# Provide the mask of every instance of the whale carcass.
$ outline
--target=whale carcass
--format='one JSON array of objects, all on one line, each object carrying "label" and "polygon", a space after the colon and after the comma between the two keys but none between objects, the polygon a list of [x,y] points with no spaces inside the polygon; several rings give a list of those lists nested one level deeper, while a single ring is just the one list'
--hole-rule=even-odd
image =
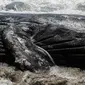
[{"label": "whale carcass", "polygon": [[[55,64],[60,65],[73,66],[80,67],[84,67],[85,59],[85,17],[80,15],[67,15],[61,14],[63,15],[57,14],[9,14],[5,15],[1,16],[1,21],[2,22],[6,24],[6,26],[3,30],[2,33],[3,41],[7,50],[11,53],[15,60],[13,61],[18,64],[19,64],[21,69],[28,69],[32,71],[38,70],[41,69],[49,69],[49,67],[55,65]],[[3,18],[2,18],[3,16],[5,17]]]}]

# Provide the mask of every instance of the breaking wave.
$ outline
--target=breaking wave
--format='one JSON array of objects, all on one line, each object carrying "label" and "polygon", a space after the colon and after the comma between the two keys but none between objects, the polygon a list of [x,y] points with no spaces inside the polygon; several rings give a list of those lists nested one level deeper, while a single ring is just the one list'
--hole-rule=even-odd
[{"label": "breaking wave", "polygon": [[60,14],[80,14],[78,15],[82,14],[80,15],[85,15],[85,1],[83,0],[0,0],[0,11],[2,12],[6,11],[4,12],[46,12],[46,13],[50,12]]}]

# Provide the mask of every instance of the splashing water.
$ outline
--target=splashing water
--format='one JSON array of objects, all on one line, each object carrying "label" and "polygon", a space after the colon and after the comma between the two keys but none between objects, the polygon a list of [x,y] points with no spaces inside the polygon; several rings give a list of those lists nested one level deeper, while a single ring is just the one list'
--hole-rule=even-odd
[{"label": "splashing water", "polygon": [[78,15],[82,14],[80,15],[85,15],[85,1],[83,0],[0,0],[0,11],[4,11],[9,12],[9,11],[14,12],[28,12],[26,13],[31,12],[46,12],[46,13],[50,12],[60,14],[80,14]]},{"label": "splashing water", "polygon": [[81,70],[78,68],[73,68],[69,67],[68,69],[68,67],[64,67],[54,66],[55,67],[51,67],[49,73],[49,75],[53,75],[67,79],[68,81],[67,85],[85,85],[85,70]]}]

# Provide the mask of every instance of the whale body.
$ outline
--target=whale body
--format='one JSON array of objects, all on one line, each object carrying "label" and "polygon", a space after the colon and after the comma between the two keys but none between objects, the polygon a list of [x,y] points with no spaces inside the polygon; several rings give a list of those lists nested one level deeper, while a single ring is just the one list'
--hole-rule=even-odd
[{"label": "whale body", "polygon": [[3,34],[3,40],[7,49],[9,50],[8,53],[10,52],[15,59],[14,62],[18,64],[19,64],[21,69],[29,69],[33,71],[40,69],[47,69],[51,67],[49,66],[60,65],[71,66],[80,67],[84,67],[85,53],[85,16],[77,15],[56,14],[10,14],[8,13],[7,15],[3,14],[2,16],[1,14],[1,22],[5,23],[5,27],[2,34]]}]

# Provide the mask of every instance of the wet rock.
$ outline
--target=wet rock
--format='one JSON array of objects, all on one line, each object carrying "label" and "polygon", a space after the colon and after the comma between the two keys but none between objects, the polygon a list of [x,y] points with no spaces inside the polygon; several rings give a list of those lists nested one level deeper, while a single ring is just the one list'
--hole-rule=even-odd
[{"label": "wet rock", "polygon": [[51,76],[49,77],[37,78],[32,80],[30,85],[66,85],[67,81],[65,79],[61,78],[57,78],[54,76],[55,77]]}]

